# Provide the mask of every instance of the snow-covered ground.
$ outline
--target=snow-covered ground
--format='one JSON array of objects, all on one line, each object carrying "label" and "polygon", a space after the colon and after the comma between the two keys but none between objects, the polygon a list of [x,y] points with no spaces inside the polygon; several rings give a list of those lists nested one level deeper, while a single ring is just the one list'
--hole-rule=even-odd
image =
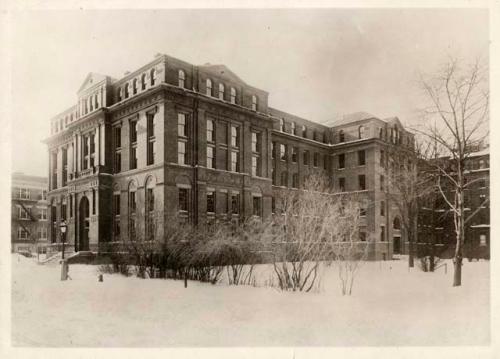
[{"label": "snow-covered ground", "polygon": [[[352,297],[342,297],[335,269],[326,267],[320,291],[316,293],[286,293],[267,287],[212,285],[190,281],[186,290],[182,281],[155,279],[144,280],[139,278],[105,274],[103,283],[97,281],[98,266],[70,265],[71,280],[61,283],[59,264],[39,265],[32,259],[14,255],[12,259],[12,342],[13,346],[78,347],[91,347],[250,346],[418,346],[488,345],[489,338],[489,262],[465,262],[463,269],[463,286],[452,288],[452,264],[448,261],[448,274],[441,267],[436,273],[423,273],[417,268],[408,270],[406,261],[370,262],[363,265],[355,282]],[[261,284],[272,275],[268,267],[261,267],[259,276]]]}]

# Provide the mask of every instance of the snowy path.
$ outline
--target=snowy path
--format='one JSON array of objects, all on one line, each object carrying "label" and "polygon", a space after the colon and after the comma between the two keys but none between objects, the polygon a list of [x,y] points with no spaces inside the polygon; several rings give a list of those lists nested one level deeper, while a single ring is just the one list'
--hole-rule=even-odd
[{"label": "snowy path", "polygon": [[182,281],[164,280],[145,280],[117,275],[104,275],[104,283],[97,283],[97,267],[78,265],[70,266],[71,281],[59,282],[59,267],[55,264],[41,266],[24,257],[19,261],[13,256],[12,316],[12,341],[15,346],[113,347],[222,346],[364,346],[395,345],[486,345],[489,340],[489,262],[464,263],[464,287],[451,288],[451,269],[446,276],[441,267],[438,273],[424,273],[416,268],[409,272],[404,261],[365,263],[355,283],[353,297],[341,297],[336,275],[332,268],[328,268],[323,279],[323,290],[319,293],[282,293],[274,289],[261,287],[213,285],[193,282],[185,290]]}]

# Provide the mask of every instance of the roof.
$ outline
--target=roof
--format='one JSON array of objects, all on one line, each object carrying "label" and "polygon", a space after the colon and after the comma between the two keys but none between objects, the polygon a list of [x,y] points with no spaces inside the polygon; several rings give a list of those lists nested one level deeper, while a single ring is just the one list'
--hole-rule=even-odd
[{"label": "roof", "polygon": [[217,74],[235,79],[238,82],[242,82],[240,83],[246,84],[246,82],[244,81],[226,66],[222,64],[205,64],[203,65],[199,65],[198,67],[200,68],[209,70]]},{"label": "roof", "polygon": [[488,155],[490,154],[489,147],[487,147],[483,149],[478,151],[469,153],[468,156],[469,157],[477,157],[481,156]]},{"label": "roof", "polygon": [[351,114],[343,115],[339,118],[323,123],[323,125],[331,127],[336,126],[338,126],[350,123],[369,119],[376,118],[378,118],[368,112],[364,112],[363,111],[359,112],[356,112]]}]

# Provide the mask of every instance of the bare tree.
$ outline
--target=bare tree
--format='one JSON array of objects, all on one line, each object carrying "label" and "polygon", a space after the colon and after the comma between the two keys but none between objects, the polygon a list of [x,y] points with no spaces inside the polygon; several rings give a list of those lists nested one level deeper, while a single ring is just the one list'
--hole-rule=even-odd
[{"label": "bare tree", "polygon": [[465,210],[464,199],[465,190],[471,183],[466,183],[466,163],[475,146],[485,140],[488,135],[489,107],[488,70],[479,60],[468,66],[461,65],[458,60],[452,59],[447,63],[435,75],[427,76],[422,76],[420,82],[429,105],[423,109],[427,125],[420,132],[434,147],[434,153],[429,164],[436,170],[438,190],[453,215],[456,240],[454,258],[454,271],[453,286],[460,286],[462,282],[462,271],[463,249],[465,237],[465,227],[467,223],[476,213],[468,215]]},{"label": "bare tree", "polygon": [[333,210],[337,215],[330,216],[328,225],[329,233],[328,239],[333,256],[333,263],[337,268],[341,286],[342,295],[351,295],[355,278],[362,264],[366,259],[368,251],[368,241],[360,239],[360,229],[361,225],[360,210],[360,202],[353,196],[338,195],[335,202],[336,204]]},{"label": "bare tree", "polygon": [[433,179],[427,171],[421,170],[421,164],[429,153],[429,146],[425,143],[421,143],[414,141],[407,146],[388,145],[386,149],[388,161],[384,166],[387,180],[387,195],[391,205],[396,206],[400,215],[403,228],[406,233],[409,244],[409,267],[414,267],[415,246],[418,242],[418,225],[419,207],[421,199],[433,190]]}]

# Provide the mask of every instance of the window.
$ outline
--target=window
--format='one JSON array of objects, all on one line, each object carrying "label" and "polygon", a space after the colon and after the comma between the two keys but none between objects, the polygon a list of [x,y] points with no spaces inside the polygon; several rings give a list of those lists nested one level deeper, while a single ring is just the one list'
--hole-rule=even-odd
[{"label": "window", "polygon": [[18,218],[21,219],[29,219],[29,211],[32,210],[28,207],[24,207],[24,209],[22,206],[18,206]]},{"label": "window", "polygon": [[275,197],[272,197],[271,200],[272,200],[271,205],[271,213],[274,214],[276,213],[276,201]]},{"label": "window", "polygon": [[275,159],[276,157],[276,142],[274,141],[272,141],[271,152],[272,159]]},{"label": "window", "polygon": [[147,165],[151,165],[154,164],[155,160],[155,132],[154,113],[147,113]]},{"label": "window", "polygon": [[121,147],[121,127],[114,127],[113,130],[114,136],[113,134],[114,144],[115,150]]},{"label": "window", "polygon": [[383,139],[383,129],[381,128],[379,128],[379,138],[382,139]]},{"label": "window", "polygon": [[47,240],[47,228],[45,227],[40,227],[37,232],[37,236],[39,240]]},{"label": "window", "polygon": [[43,220],[43,221],[47,220],[47,208],[39,208],[38,217],[39,220]]},{"label": "window", "polygon": [[122,88],[119,88],[118,91],[117,96],[117,100],[119,103],[122,99]]},{"label": "window", "polygon": [[18,239],[21,240],[27,240],[29,236],[29,233],[22,227],[18,227]]},{"label": "window", "polygon": [[115,217],[120,215],[120,193],[118,192],[119,193],[114,193],[113,198],[113,209]]},{"label": "window", "polygon": [[256,156],[252,156],[252,175],[255,176],[260,176],[260,157]]},{"label": "window", "polygon": [[296,135],[296,124],[297,123],[293,122],[291,124],[291,133],[294,135]]},{"label": "window", "polygon": [[236,89],[233,87],[231,87],[230,94],[230,100],[231,104],[236,104]]},{"label": "window", "polygon": [[298,173],[294,173],[292,176],[292,188],[298,188],[299,186],[299,177]]},{"label": "window", "polygon": [[328,170],[328,166],[329,160],[330,159],[329,155],[327,155],[325,154],[323,158],[323,168],[324,170]]},{"label": "window", "polygon": [[207,200],[207,212],[210,213],[215,213],[215,191],[213,190],[207,190],[206,198]]},{"label": "window", "polygon": [[208,119],[207,122],[207,142],[215,142],[214,129],[214,124],[213,120]]},{"label": "window", "polygon": [[385,168],[385,152],[386,151],[382,150],[380,152],[380,166],[383,168]]},{"label": "window", "polygon": [[188,189],[186,188],[178,188],[178,209],[179,211],[188,212]]},{"label": "window", "polygon": [[341,143],[345,142],[345,137],[344,132],[345,131],[341,130],[339,132],[339,143]]},{"label": "window", "polygon": [[382,175],[380,175],[380,189],[381,191],[385,191],[385,177]]},{"label": "window", "polygon": [[121,153],[120,151],[116,151],[114,155],[114,171],[115,173],[119,173],[121,170]]},{"label": "window", "polygon": [[185,72],[183,70],[179,70],[178,73],[178,86],[182,88],[185,88]]},{"label": "window", "polygon": [[239,172],[239,153],[234,151],[232,151],[231,154],[231,171],[234,172]]},{"label": "window", "polygon": [[218,195],[218,201],[220,204],[221,213],[223,214],[227,214],[228,212],[228,196],[227,191],[223,190],[221,190]]},{"label": "window", "polygon": [[285,123],[284,119],[281,118],[280,121],[280,130],[281,132],[285,132]]},{"label": "window", "polygon": [[359,139],[363,139],[365,134],[365,130],[364,126],[359,126],[358,131],[358,135]]},{"label": "window", "polygon": [[318,167],[319,165],[319,153],[317,153],[315,152],[313,156],[313,165],[314,167]]},{"label": "window", "polygon": [[233,192],[231,195],[231,205],[232,213],[235,214],[239,214],[240,202],[240,194],[238,193]]},{"label": "window", "polygon": [[41,199],[43,200],[47,200],[47,190],[42,190],[42,191]]},{"label": "window", "polygon": [[380,216],[385,216],[385,201],[381,201],[380,208]]},{"label": "window", "polygon": [[233,125],[231,125],[231,146],[235,147],[239,147],[239,134],[238,127]]},{"label": "window", "polygon": [[253,215],[256,216],[261,217],[262,215],[262,197],[260,196],[253,196]]},{"label": "window", "polygon": [[211,168],[211,169],[215,168],[214,153],[215,150],[214,147],[209,146],[208,148],[207,146],[207,168]]},{"label": "window", "polygon": [[178,136],[185,137],[187,137],[186,124],[186,114],[182,113],[179,113],[178,116]]},{"label": "window", "polygon": [[302,125],[302,137],[306,138],[307,136],[307,127],[304,125]]},{"label": "window", "polygon": [[206,95],[208,96],[212,96],[212,83],[211,79],[206,79]]},{"label": "window", "polygon": [[156,81],[156,71],[154,68],[150,70],[150,80],[151,86],[154,86]]},{"label": "window", "polygon": [[257,111],[258,107],[257,97],[254,95],[252,95],[252,109],[253,111]]},{"label": "window", "polygon": [[281,173],[281,180],[280,185],[285,187],[288,186],[288,175],[286,171],[285,171]]},{"label": "window", "polygon": [[87,169],[89,164],[89,136],[87,135],[82,135],[81,140],[82,138],[83,148],[83,161],[82,165],[83,169]]},{"label": "window", "polygon": [[113,194],[113,211],[114,215],[113,220],[113,230],[114,240],[116,241],[120,240],[120,213],[121,209],[120,204],[121,204],[120,199],[120,193],[119,192]]},{"label": "window", "polygon": [[181,165],[187,164],[186,147],[186,142],[182,141],[178,141],[178,164],[183,164]]},{"label": "window", "polygon": [[135,121],[130,121],[130,169],[136,169],[137,167],[137,120],[133,120]]},{"label": "window", "polygon": [[487,246],[487,239],[485,234],[481,234],[479,240],[480,238],[479,245],[482,246]]},{"label": "window", "polygon": [[138,90],[137,83],[137,79],[134,79],[133,82],[132,86],[132,90],[133,94],[136,94]]},{"label": "window", "polygon": [[295,163],[297,162],[298,158],[298,147],[292,147],[292,162]]},{"label": "window", "polygon": [[359,212],[359,213],[361,217],[365,217],[367,212],[366,207],[360,207]]},{"label": "window", "polygon": [[[124,97],[126,100],[129,96],[129,85],[127,82],[124,87]],[[87,112],[86,110],[85,112]]]},{"label": "window", "polygon": [[338,168],[340,169],[344,169],[345,167],[345,154],[343,153],[338,155]]},{"label": "window", "polygon": [[485,168],[485,162],[482,158],[480,161],[479,159],[479,168],[481,169]]},{"label": "window", "polygon": [[287,149],[285,144],[280,144],[280,160],[285,161],[286,161],[286,155]]},{"label": "window", "polygon": [[221,100],[224,100],[224,93],[225,89],[224,84],[220,83],[219,84],[218,98]]},{"label": "window", "polygon": [[310,158],[309,151],[307,150],[305,150],[303,154],[303,164],[305,165],[309,165],[309,156]]},{"label": "window", "polygon": [[141,90],[145,90],[146,88],[146,75],[144,72],[141,76]]},{"label": "window", "polygon": [[380,237],[380,241],[383,241],[381,242],[385,241],[385,226],[381,226],[380,229],[381,227]]},{"label": "window", "polygon": [[252,151],[256,153],[260,153],[261,145],[261,134],[256,132],[252,132]]},{"label": "window", "polygon": [[137,209],[136,200],[136,194],[135,189],[129,189],[129,201],[128,205],[129,213],[129,236],[130,240],[135,240],[136,238],[136,207]]},{"label": "window", "polygon": [[130,139],[131,143],[133,143],[137,142],[137,121],[135,120],[131,121],[130,122]]},{"label": "window", "polygon": [[358,165],[360,166],[364,166],[366,162],[365,161],[365,151],[363,150],[361,150],[357,152],[358,154]]},{"label": "window", "polygon": [[358,175],[358,182],[359,190],[366,190],[366,184],[365,175]]},{"label": "window", "polygon": [[30,199],[30,190],[27,188],[21,188],[17,189],[19,190],[18,194],[18,198],[23,199]]},{"label": "window", "polygon": [[345,179],[344,177],[340,177],[339,180],[339,191],[341,192],[345,192]]},{"label": "window", "polygon": [[272,185],[277,185],[276,174],[275,168],[271,168],[271,173]]},{"label": "window", "polygon": [[360,231],[359,234],[359,240],[363,242],[367,241],[366,240],[366,232],[362,231]]}]

